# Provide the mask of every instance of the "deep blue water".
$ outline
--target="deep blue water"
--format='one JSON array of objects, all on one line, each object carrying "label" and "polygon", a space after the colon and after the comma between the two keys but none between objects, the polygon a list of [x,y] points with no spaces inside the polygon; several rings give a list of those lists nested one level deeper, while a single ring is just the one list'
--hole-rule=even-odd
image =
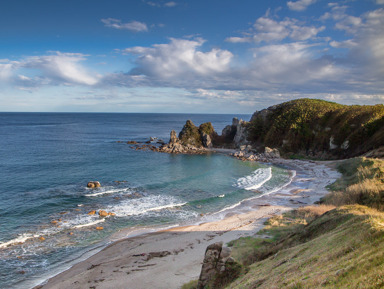
[{"label": "deep blue water", "polygon": [[[93,246],[107,242],[109,236],[122,228],[131,227],[166,226],[199,220],[202,214],[209,215],[255,195],[255,191],[245,190],[247,186],[263,182],[258,192],[265,192],[281,185],[289,179],[289,173],[282,169],[254,163],[242,162],[230,157],[218,154],[198,155],[172,155],[132,149],[126,142],[130,140],[145,142],[152,136],[168,141],[170,130],[180,131],[186,120],[190,119],[197,125],[210,120],[218,133],[231,122],[234,115],[138,114],[68,113],[0,113],[0,288],[27,288],[42,276],[69,259]],[[89,211],[102,209],[117,215],[102,220],[96,215],[88,215]],[[86,183],[91,180],[101,181],[102,187],[95,190],[86,189]],[[105,230],[95,230],[95,226],[103,226]],[[250,115],[237,116],[249,120]],[[38,239],[44,237],[44,241]]]}]

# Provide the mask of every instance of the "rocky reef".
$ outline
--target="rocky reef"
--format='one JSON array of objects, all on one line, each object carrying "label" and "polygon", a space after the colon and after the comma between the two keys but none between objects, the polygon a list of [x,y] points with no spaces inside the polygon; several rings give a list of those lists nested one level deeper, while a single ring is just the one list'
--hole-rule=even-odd
[{"label": "rocky reef", "polygon": [[160,152],[171,153],[180,153],[199,154],[208,152],[207,148],[213,148],[213,140],[217,138],[217,134],[214,129],[211,123],[209,122],[201,124],[199,127],[195,126],[191,120],[188,120],[181,131],[178,137],[174,130],[171,131],[169,143],[162,146],[156,150]]}]

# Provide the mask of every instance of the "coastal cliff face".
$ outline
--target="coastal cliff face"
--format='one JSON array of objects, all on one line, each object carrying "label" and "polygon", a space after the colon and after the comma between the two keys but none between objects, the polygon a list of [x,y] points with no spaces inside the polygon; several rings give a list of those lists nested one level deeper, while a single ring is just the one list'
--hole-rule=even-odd
[{"label": "coastal cliff face", "polygon": [[351,157],[361,155],[367,152],[384,146],[384,105],[362,106],[354,105],[350,106],[314,99],[298,99],[271,107],[254,113],[247,127],[247,141],[255,148],[267,146],[277,148],[285,155],[299,155],[324,159],[334,159]]}]

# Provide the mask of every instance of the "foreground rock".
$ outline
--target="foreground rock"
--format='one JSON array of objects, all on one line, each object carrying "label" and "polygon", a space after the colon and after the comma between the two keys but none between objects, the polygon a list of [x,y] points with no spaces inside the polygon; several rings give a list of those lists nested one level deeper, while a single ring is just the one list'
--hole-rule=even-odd
[{"label": "foreground rock", "polygon": [[241,269],[241,265],[236,262],[231,256],[230,258],[231,249],[227,247],[223,247],[223,242],[218,242],[208,246],[206,250],[202,267],[197,287],[198,289],[211,288],[216,288],[220,287],[226,283],[238,277],[240,273]]}]

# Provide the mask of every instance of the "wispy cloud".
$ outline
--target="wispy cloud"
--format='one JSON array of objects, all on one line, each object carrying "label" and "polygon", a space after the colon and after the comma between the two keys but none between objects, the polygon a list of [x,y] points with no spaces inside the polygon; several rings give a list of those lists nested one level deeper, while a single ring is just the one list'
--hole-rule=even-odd
[{"label": "wispy cloud", "polygon": [[153,7],[173,7],[177,6],[177,3],[173,1],[163,2],[147,1],[142,1],[145,3]]},{"label": "wispy cloud", "polygon": [[317,1],[315,0],[300,0],[293,2],[294,1],[289,1],[288,0],[287,5],[290,10],[299,11],[304,11],[308,8],[307,7],[315,3]]},{"label": "wispy cloud", "polygon": [[287,38],[292,40],[301,41],[310,39],[316,37],[318,33],[324,30],[325,26],[316,27],[314,26],[306,26],[305,23],[293,18],[286,18],[281,21],[277,21],[273,19],[268,16],[264,16],[257,19],[254,24],[249,31],[243,33],[244,36],[240,37],[230,37],[225,40],[232,43],[251,42],[257,42],[255,43],[266,42],[280,41]]},{"label": "wispy cloud", "polygon": [[121,20],[112,18],[108,18],[104,19],[100,20],[106,25],[104,26],[108,27],[121,30],[128,30],[134,32],[144,32],[148,31],[148,28],[146,24],[142,22],[136,21],[132,21],[127,23],[123,23]]}]

